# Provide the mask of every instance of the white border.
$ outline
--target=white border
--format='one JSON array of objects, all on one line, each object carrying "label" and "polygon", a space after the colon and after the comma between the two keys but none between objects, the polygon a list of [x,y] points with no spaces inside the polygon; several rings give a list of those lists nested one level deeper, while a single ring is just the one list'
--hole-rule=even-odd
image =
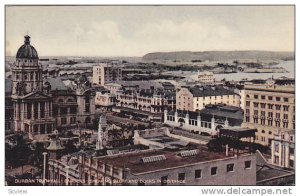
[{"label": "white border", "polygon": [[[1,114],[1,134],[2,136],[0,148],[2,157],[0,159],[0,179],[1,195],[9,195],[7,190],[12,189],[26,190],[29,192],[25,195],[84,195],[88,194],[97,195],[129,195],[133,196],[138,195],[150,196],[157,195],[201,195],[200,189],[205,187],[192,186],[188,187],[144,187],[93,187],[89,186],[73,187],[12,187],[4,186],[4,102],[4,93],[2,93],[0,104],[3,112]],[[194,5],[199,4],[204,5],[206,4],[211,5],[215,4],[222,5],[234,5],[269,4],[296,5],[296,33],[299,23],[297,9],[297,5],[298,1],[294,0],[245,0],[241,1],[233,0],[208,0],[204,1],[194,0],[150,0],[107,0],[103,1],[91,0],[87,1],[81,0],[66,0],[62,1],[56,0],[57,1],[49,0],[27,0],[26,2],[22,0],[3,0],[1,3],[0,19],[1,23],[1,43],[2,47],[0,47],[1,64],[0,68],[2,76],[4,76],[4,50],[5,44],[4,36],[5,28],[4,18],[5,12],[4,14],[5,5],[20,4],[42,4],[46,5],[59,4],[69,5],[78,4],[90,4],[115,5],[119,4],[124,5],[132,4],[139,5],[154,5],[152,4],[176,5],[189,4]],[[291,187],[294,195],[299,194],[300,181],[298,175],[296,175],[296,187]],[[300,154],[298,142],[300,141],[299,133],[296,132],[296,155]],[[4,77],[3,77],[0,83],[0,92],[4,92]],[[297,122],[300,122],[300,115],[298,115],[299,108],[296,103],[296,115]],[[300,165],[296,159],[296,171],[299,171]],[[300,93],[300,87],[297,80],[296,91]],[[296,102],[300,104],[300,97],[299,99],[296,92]],[[297,65],[296,67],[296,76],[300,75],[300,70],[298,73]],[[298,50],[296,50],[296,64],[297,62]],[[214,188],[221,188],[221,186],[215,186]],[[296,128],[300,127],[296,122]],[[257,188],[265,188],[263,187],[254,187]],[[296,41],[296,49],[298,44]],[[240,177],[246,177],[245,175]],[[207,185],[205,188],[209,188]]]}]

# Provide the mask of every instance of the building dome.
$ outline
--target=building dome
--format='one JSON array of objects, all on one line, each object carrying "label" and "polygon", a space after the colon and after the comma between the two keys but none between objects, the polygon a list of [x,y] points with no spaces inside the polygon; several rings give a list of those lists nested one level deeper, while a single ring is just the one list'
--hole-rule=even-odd
[{"label": "building dome", "polygon": [[16,58],[23,58],[34,59],[38,59],[38,54],[35,48],[31,45],[30,44],[30,36],[27,35],[23,37],[25,38],[24,43],[20,48],[19,48],[17,53]]}]

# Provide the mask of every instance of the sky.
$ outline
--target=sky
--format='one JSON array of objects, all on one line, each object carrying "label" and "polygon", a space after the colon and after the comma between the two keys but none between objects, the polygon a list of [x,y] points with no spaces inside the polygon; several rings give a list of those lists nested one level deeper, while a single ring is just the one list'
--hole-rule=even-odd
[{"label": "sky", "polygon": [[6,56],[14,56],[24,41],[24,35],[31,35],[31,44],[37,49],[39,56],[142,56],[151,52],[194,51],[223,50],[259,50],[282,51],[294,51],[294,6],[288,6],[5,6],[5,16]]}]

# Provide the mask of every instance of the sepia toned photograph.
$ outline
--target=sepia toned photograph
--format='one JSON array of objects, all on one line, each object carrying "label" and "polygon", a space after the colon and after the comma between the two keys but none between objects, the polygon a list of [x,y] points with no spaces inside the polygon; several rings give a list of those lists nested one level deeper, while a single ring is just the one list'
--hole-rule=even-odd
[{"label": "sepia toned photograph", "polygon": [[[202,186],[202,194],[218,195],[212,190],[218,190],[219,186],[282,186],[280,190],[295,185],[295,12],[295,5],[10,5],[5,5],[5,108],[5,186]],[[215,189],[203,188],[216,185]]]}]

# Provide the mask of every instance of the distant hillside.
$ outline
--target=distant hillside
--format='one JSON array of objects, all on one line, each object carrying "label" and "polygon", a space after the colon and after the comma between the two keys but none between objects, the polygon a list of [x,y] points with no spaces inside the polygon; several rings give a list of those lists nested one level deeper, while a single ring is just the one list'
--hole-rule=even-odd
[{"label": "distant hillside", "polygon": [[203,61],[207,60],[211,61],[240,60],[246,59],[261,60],[294,60],[294,53],[292,52],[283,52],[261,51],[207,51],[199,52],[183,51],[180,51],[176,52],[159,52],[149,53],[143,56],[143,60],[148,61],[171,60],[199,60]]}]

